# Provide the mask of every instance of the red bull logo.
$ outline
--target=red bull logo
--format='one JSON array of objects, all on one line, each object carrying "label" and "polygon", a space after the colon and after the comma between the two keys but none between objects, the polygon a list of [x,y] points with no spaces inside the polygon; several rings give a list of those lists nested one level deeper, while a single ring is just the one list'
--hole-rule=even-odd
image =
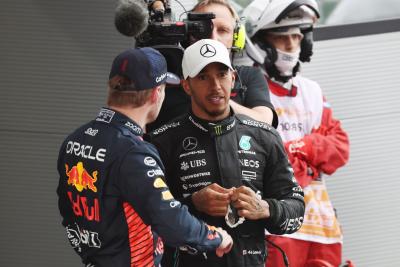
[{"label": "red bull logo", "polygon": [[95,198],[91,200],[86,197],[77,195],[74,197],[72,192],[67,192],[69,198],[71,202],[73,211],[75,215],[79,217],[83,217],[84,216],[87,220],[91,221],[96,220],[96,221],[100,221],[100,219],[99,200]]},{"label": "red bull logo", "polygon": [[93,171],[91,175],[90,176],[89,172],[84,169],[83,164],[82,162],[78,162],[76,166],[73,166],[69,171],[69,167],[66,163],[65,165],[66,169],[66,174],[68,178],[68,185],[76,186],[74,187],[80,192],[82,192],[84,188],[85,190],[89,189],[93,191],[93,192],[97,192],[97,187],[94,185],[97,180],[97,177],[98,171]]},{"label": "red bull logo", "polygon": [[206,224],[207,228],[208,228],[209,232],[207,236],[208,241],[209,240],[213,240],[217,238],[219,238],[219,236],[217,232],[216,227],[208,225],[209,224]]}]

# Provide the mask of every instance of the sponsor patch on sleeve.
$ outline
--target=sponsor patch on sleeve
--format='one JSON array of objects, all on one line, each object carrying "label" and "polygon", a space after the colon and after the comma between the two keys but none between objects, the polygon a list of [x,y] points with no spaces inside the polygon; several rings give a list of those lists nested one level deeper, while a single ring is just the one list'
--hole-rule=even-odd
[{"label": "sponsor patch on sleeve", "polygon": [[173,196],[169,190],[168,191],[164,191],[162,192],[162,196],[163,200],[169,200],[173,199]]},{"label": "sponsor patch on sleeve", "polygon": [[164,181],[160,178],[156,178],[153,185],[154,185],[155,188],[163,188],[167,187]]}]

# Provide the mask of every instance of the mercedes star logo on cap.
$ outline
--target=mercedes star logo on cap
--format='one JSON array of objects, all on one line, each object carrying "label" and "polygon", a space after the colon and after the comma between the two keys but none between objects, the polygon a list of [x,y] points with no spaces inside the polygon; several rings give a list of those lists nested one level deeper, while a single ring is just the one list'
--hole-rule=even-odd
[{"label": "mercedes star logo on cap", "polygon": [[213,46],[209,44],[206,44],[202,46],[200,50],[200,54],[204,57],[208,57],[206,58],[212,57],[216,54],[216,50]]},{"label": "mercedes star logo on cap", "polygon": [[197,146],[197,139],[194,137],[186,137],[183,141],[182,145],[184,149],[184,150],[189,151],[195,149]]}]

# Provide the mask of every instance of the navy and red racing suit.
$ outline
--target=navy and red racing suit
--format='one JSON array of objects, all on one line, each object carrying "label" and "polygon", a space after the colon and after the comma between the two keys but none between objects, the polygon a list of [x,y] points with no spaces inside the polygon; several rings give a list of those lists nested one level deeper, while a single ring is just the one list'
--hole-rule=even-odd
[{"label": "navy and red racing suit", "polygon": [[200,252],[217,249],[221,242],[221,236],[211,227],[189,214],[187,207],[175,200],[164,182],[164,167],[154,146],[142,140],[143,131],[135,122],[118,112],[103,107],[96,119],[80,127],[67,137],[60,149],[58,161],[59,183],[57,191],[59,199],[59,208],[69,241],[86,266],[126,267],[131,266],[159,266],[163,251],[163,241],[172,246],[185,246],[193,252]]}]

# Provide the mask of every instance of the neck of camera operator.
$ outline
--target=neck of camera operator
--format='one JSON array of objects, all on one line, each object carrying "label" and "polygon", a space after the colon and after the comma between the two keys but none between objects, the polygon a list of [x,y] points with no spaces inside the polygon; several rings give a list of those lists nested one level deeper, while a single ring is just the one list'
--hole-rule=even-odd
[{"label": "neck of camera operator", "polygon": [[233,88],[235,80],[235,73],[231,64],[229,53],[225,46],[220,42],[210,39],[202,39],[188,47],[185,51],[182,63],[182,67],[184,79],[182,83],[183,88],[187,94],[191,97],[191,103],[192,113],[199,118],[208,121],[220,121],[226,118],[230,115],[230,108],[229,104],[231,89]]},{"label": "neck of camera operator", "polygon": [[215,14],[215,18],[213,20],[213,30],[210,39],[219,41],[225,45],[228,49],[232,48],[234,31],[235,26],[236,22],[239,18],[234,10],[229,4],[224,1],[218,0],[206,0],[198,3],[193,9],[193,11],[198,12],[211,12]]}]

